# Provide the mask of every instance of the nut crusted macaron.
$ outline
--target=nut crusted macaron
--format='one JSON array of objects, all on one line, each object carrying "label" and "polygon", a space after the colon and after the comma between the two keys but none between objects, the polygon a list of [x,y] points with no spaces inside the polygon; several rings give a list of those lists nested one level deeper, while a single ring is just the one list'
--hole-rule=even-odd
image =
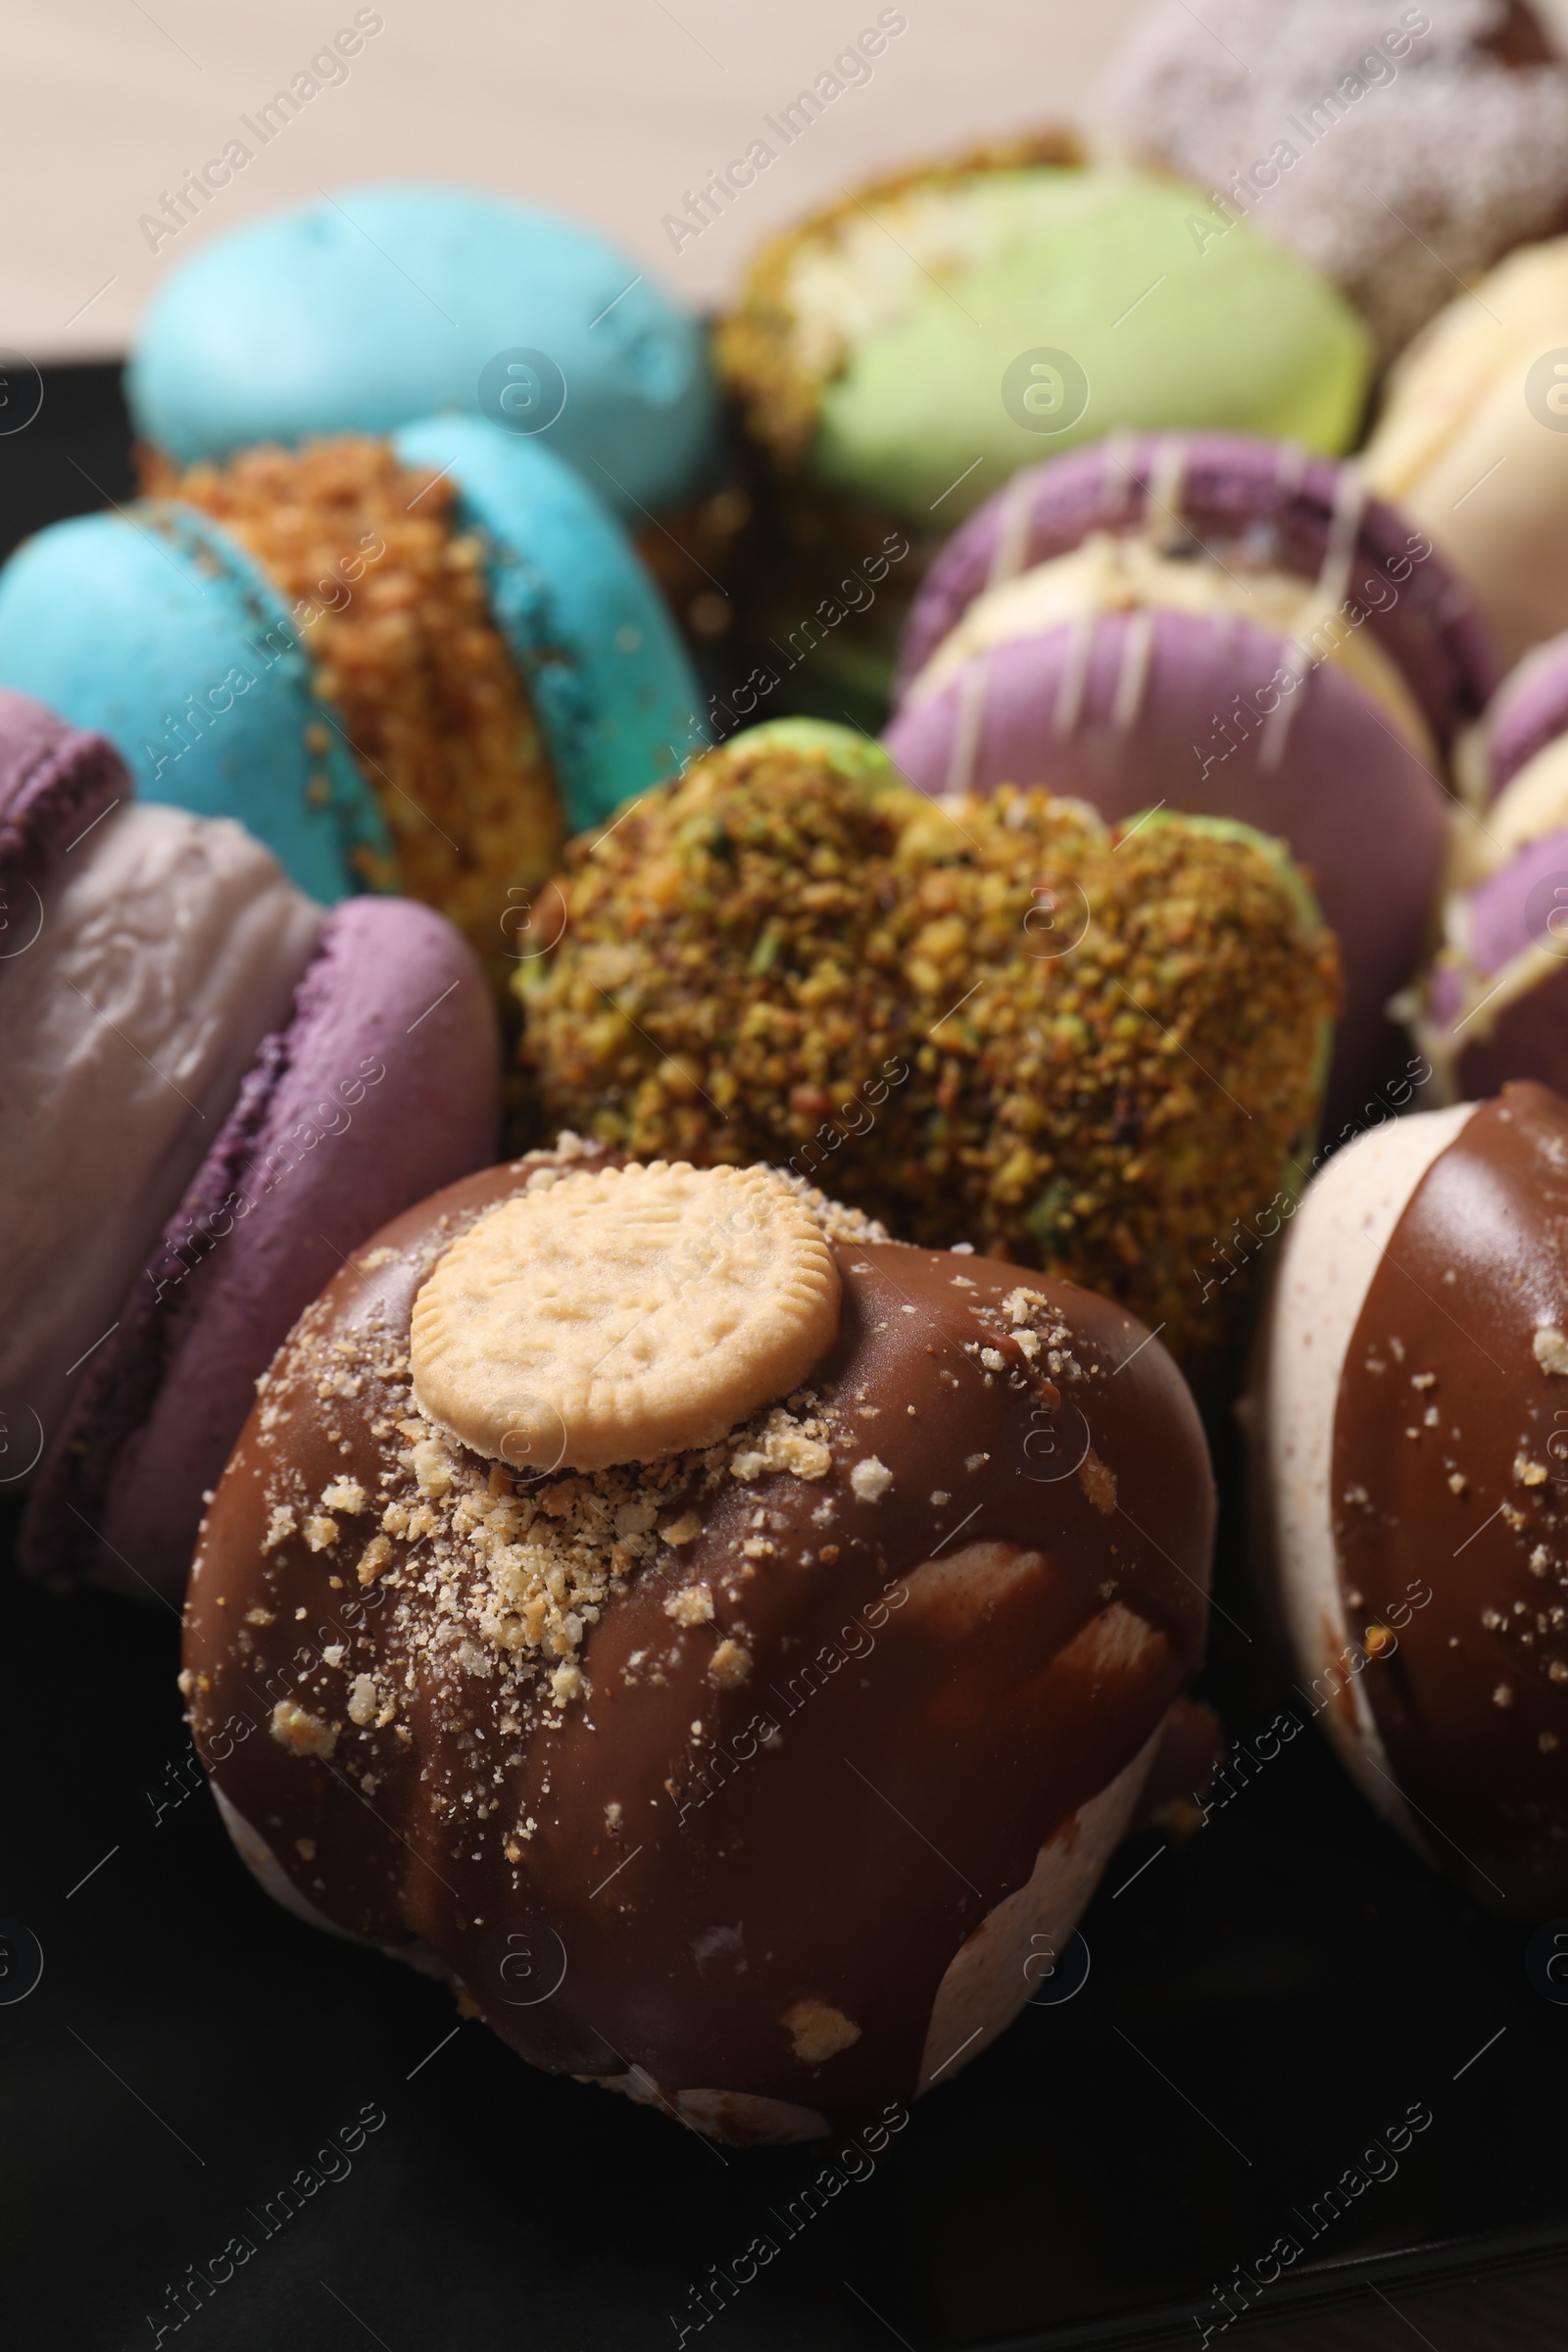
[{"label": "nut crusted macaron", "polygon": [[1337,1750],[1375,1806],[1414,1848],[1481,1902],[1524,1916],[1560,1914],[1568,1901],[1568,1530],[1562,1458],[1568,1410],[1568,1277],[1561,1241],[1568,1215],[1568,1102],[1528,1082],[1493,1100],[1396,1119],[1341,1152],[1310,1186],[1291,1226],[1264,1351],[1261,1473],[1275,1530],[1271,1582],[1290,1635],[1297,1672]]},{"label": "nut crusted macaron", "polygon": [[145,797],[242,820],[306,891],[328,903],[361,888],[402,889],[446,912],[501,979],[515,898],[550,874],[566,832],[595,823],[672,767],[700,730],[697,683],[662,601],[617,522],[580,476],[544,447],[480,419],[447,415],[405,426],[389,439],[350,436],[161,473],[161,494],[129,511],[58,523],[23,545],[0,575],[0,677],[114,740]]},{"label": "nut crusted macaron", "polygon": [[1458,732],[1478,717],[1497,677],[1489,640],[1462,588],[1425,534],[1368,493],[1355,467],[1308,458],[1301,448],[1233,435],[1178,434],[1110,441],[1021,473],[954,536],[926,576],[906,626],[887,747],[909,779],[931,793],[1035,783],[1087,801],[1113,821],[1152,805],[1238,819],[1283,837],[1310,873],[1345,958],[1348,1003],[1336,1045],[1332,1115],[1353,1116],[1398,1052],[1385,1006],[1429,950],[1451,810],[1442,764]]},{"label": "nut crusted macaron", "polygon": [[795,719],[742,734],[639,804],[595,849],[579,845],[561,883],[560,944],[518,973],[526,1019],[521,1050],[548,1117],[633,1154],[727,1163],[785,1161],[920,1243],[975,1245],[1109,1292],[1167,1334],[1184,1364],[1222,1349],[1223,1332],[1194,1270],[1228,1224],[1287,1187],[1314,1124],[1338,989],[1336,954],[1307,889],[1279,846],[1243,826],[1156,813],[1114,833],[1083,806],[1012,791],[937,803],[906,788],[880,748],[846,728]]},{"label": "nut crusted macaron", "polygon": [[1462,748],[1460,765],[1471,803],[1460,812],[1443,906],[1442,942],[1426,970],[1397,1003],[1432,1070],[1431,1100],[1441,1102],[1491,1095],[1511,1079],[1529,1078],[1568,1092],[1568,637],[1541,647],[1517,666]]},{"label": "nut crusted macaron", "polygon": [[958,520],[1048,446],[1060,450],[1120,428],[1207,427],[1296,436],[1316,450],[1340,451],[1355,436],[1371,365],[1366,335],[1347,304],[1312,270],[1243,224],[1204,254],[1190,231],[1196,192],[1165,177],[1085,164],[1072,138],[1047,132],[1037,139],[902,172],[853,192],[764,246],[714,343],[719,367],[758,443],[811,479],[923,528],[940,500],[947,522]]},{"label": "nut crusted macaron", "polygon": [[1463,577],[1508,663],[1568,626],[1568,235],[1518,249],[1434,318],[1392,371],[1382,412],[1363,457],[1371,487],[1408,513]]},{"label": "nut crusted macaron", "polygon": [[[758,1171],[611,1168],[598,1149],[570,1139],[449,1189],[374,1236],[306,1313],[270,1370],[206,1520],[187,1606],[183,1682],[193,1733],[241,1853],[271,1890],[302,1915],[450,1973],[499,2035],[539,2067],[597,2080],[725,2138],[793,2140],[946,2081],[999,2034],[1028,1994],[1027,1954],[1066,1936],[1188,1711],[1180,1693],[1201,1653],[1215,1496],[1196,1407],[1159,1341],[1103,1298],[958,1254],[901,1246],[800,1183]],[[804,1379],[777,1353],[758,1385],[736,1378],[728,1422],[716,1390],[662,1423],[649,1452],[604,1392],[585,1410],[605,1443],[590,1470],[534,1442],[552,1405],[569,1449],[585,1431],[582,1376],[607,1339],[614,1266],[625,1263],[622,1187],[663,1207],[666,1307],[648,1374],[683,1386],[692,1354],[680,1327],[755,1303],[755,1251],[812,1291],[825,1255],[836,1286]],[[514,1377],[536,1400],[512,1463],[440,1427],[422,1407],[418,1322],[447,1262],[501,1225],[497,1298],[543,1311],[510,1271],[516,1216],[539,1199],[585,1246],[541,1258],[540,1295],[561,1310],[548,1359],[525,1322]],[[639,1257],[619,1316],[625,1345],[649,1326],[649,1260]],[[463,1329],[449,1335],[453,1378],[490,1378],[494,1332],[470,1364]],[[603,1266],[586,1246],[597,1218],[608,1218]],[[766,1355],[778,1335],[741,1317]]]},{"label": "nut crusted macaron", "polygon": [[13,1482],[28,1485],[18,1557],[39,1574],[83,1575],[133,1592],[179,1593],[202,1508],[253,1399],[254,1383],[302,1306],[364,1233],[437,1182],[480,1164],[493,1151],[500,1103],[496,1020],[472,955],[439,915],[410,903],[367,899],[327,911],[305,897],[238,824],[138,802],[107,742],[72,730],[24,698],[0,693],[0,877],[11,948],[0,959],[0,1375]]},{"label": "nut crusted macaron", "polygon": [[1568,218],[1568,76],[1537,14],[1520,0],[1442,0],[1440,7],[1390,9],[1384,0],[1218,0],[1199,17],[1177,0],[1148,0],[1114,50],[1089,110],[1129,150],[1159,159],[1209,194],[1197,230],[1207,248],[1244,219],[1328,275],[1367,318],[1385,362],[1396,354],[1430,316],[1517,243],[1548,233]]},{"label": "nut crusted macaron", "polygon": [[516,432],[539,435],[625,519],[683,500],[700,482],[715,428],[715,395],[701,322],[682,315],[633,260],[575,220],[488,191],[407,182],[343,189],[264,217],[206,243],[169,273],[145,319],[128,367],[126,392],[137,436],[181,468],[204,459],[223,463],[256,443],[298,444],[348,433],[385,434],[437,413],[484,416]]}]

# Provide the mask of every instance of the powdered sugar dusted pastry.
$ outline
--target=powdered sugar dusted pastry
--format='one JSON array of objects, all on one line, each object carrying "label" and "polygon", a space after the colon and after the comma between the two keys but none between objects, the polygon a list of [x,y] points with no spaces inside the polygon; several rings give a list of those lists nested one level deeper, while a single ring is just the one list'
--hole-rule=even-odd
[{"label": "powdered sugar dusted pastry", "polygon": [[[946,2080],[998,2034],[1027,1996],[1041,1937],[1059,1947],[1137,1807],[1201,1647],[1214,1496],[1196,1408],[1159,1342],[1109,1301],[961,1253],[912,1249],[784,1176],[625,1166],[566,1137],[560,1147],[457,1185],[374,1236],[307,1312],[271,1369],[206,1521],[192,1581],[183,1680],[194,1733],[243,1854],[276,1891],[339,1929],[451,1972],[504,2039],[538,2066],[605,2081],[729,2137],[795,2138]],[[522,1309],[513,1428],[470,1447],[425,1410],[424,1303],[460,1250]],[[682,1331],[729,1319],[736,1352],[778,1366],[760,1403],[732,1368],[736,1414],[714,1439],[712,1396],[684,1385]],[[571,1467],[612,1388],[617,1354],[662,1398],[659,1450]],[[831,1324],[795,1386],[763,1292],[819,1301],[822,1260],[831,1265]],[[444,1395],[495,1385],[495,1330],[468,1322],[441,1296]],[[646,1212],[663,1221],[666,1316],[637,1253],[616,1330],[610,1291],[625,1256],[627,1217]],[[542,1194],[553,1222],[536,1264],[484,1239]],[[608,1272],[557,1244],[566,1218],[583,1241],[605,1219]],[[572,1334],[591,1331],[598,1379],[584,1391]]]},{"label": "powdered sugar dusted pastry", "polygon": [[1431,6],[1392,8],[1383,0],[1216,0],[1198,15],[1175,0],[1150,0],[1121,40],[1091,103],[1091,112],[1135,151],[1159,157],[1206,193],[1194,233],[1207,252],[1239,222],[1289,247],[1338,284],[1372,325],[1384,360],[1393,357],[1451,295],[1516,244],[1559,225],[1568,207],[1568,79],[1534,12],[1517,0],[1431,0]]},{"label": "powdered sugar dusted pastry", "polygon": [[1260,1425],[1276,1549],[1271,1571],[1301,1687],[1310,1689],[1332,1741],[1371,1800],[1415,1847],[1481,1900],[1528,1915],[1560,1912],[1568,1889],[1568,1530],[1560,1456],[1568,1410],[1568,1271],[1560,1243],[1568,1200],[1568,1103],[1539,1085],[1520,1084],[1491,1102],[1410,1115],[1358,1140],[1332,1160],[1305,1196],[1291,1230],[1266,1338]]}]

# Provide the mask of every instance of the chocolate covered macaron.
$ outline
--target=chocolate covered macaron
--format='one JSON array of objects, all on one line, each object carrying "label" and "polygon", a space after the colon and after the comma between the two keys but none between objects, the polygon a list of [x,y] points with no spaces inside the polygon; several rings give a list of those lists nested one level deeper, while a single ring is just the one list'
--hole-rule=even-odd
[{"label": "chocolate covered macaron", "polygon": [[1290,1636],[1297,1675],[1346,1764],[1379,1811],[1417,1850],[1482,1902],[1527,1917],[1560,1914],[1568,1901],[1568,1102],[1529,1082],[1491,1101],[1396,1119],[1348,1146],[1316,1178],[1293,1220],[1267,1333],[1259,1422],[1275,1541],[1271,1583]]},{"label": "chocolate covered macaron", "polygon": [[742,733],[637,805],[604,838],[576,845],[552,908],[553,951],[519,966],[524,1059],[547,1118],[639,1156],[785,1163],[883,1219],[900,1236],[941,1248],[959,1240],[1113,1295],[1157,1327],[1186,1370],[1224,1356],[1232,1316],[1206,1304],[1202,1276],[1215,1237],[1295,1186],[1310,1152],[1338,990],[1338,962],[1310,891],[1280,845],[1242,825],[1156,810],[1113,831],[1084,805],[1012,790],[938,803],[908,789],[880,746],[846,728],[800,718]]},{"label": "chocolate covered macaron", "polygon": [[0,692],[0,1395],[4,1399],[7,1485],[28,1493],[18,1556],[38,1573],[79,1575],[138,1593],[178,1594],[203,1506],[254,1397],[254,1383],[304,1304],[365,1233],[436,1184],[482,1163],[493,1151],[500,1109],[496,1019],[472,955],[438,914],[405,901],[360,900],[328,911],[305,896],[236,823],[137,801],[115,752],[24,698]]},{"label": "chocolate covered macaron", "polygon": [[1337,1042],[1331,1114],[1352,1116],[1399,1051],[1385,1003],[1411,978],[1426,948],[1446,849],[1450,802],[1442,771],[1454,738],[1479,715],[1497,675],[1488,641],[1463,590],[1423,532],[1367,493],[1357,472],[1281,443],[1195,433],[1109,442],[1020,474],[953,537],[929,572],[906,621],[887,747],[908,779],[932,794],[1033,783],[1086,801],[1115,823],[1152,805],[1240,820],[1283,838],[1309,872],[1344,956],[1348,999]]},{"label": "chocolate covered macaron", "polygon": [[374,1235],[307,1312],[271,1367],[208,1516],[192,1576],[182,1680],[194,1735],[241,1854],[302,1915],[450,1973],[498,2034],[537,2066],[601,2081],[728,2138],[800,2139],[948,2080],[1001,2031],[1030,1990],[1029,1954],[1059,1947],[1134,1811],[1202,1645],[1214,1495],[1196,1408],[1160,1343],[1103,1298],[961,1254],[890,1244],[875,1226],[768,1169],[622,1164],[571,1138],[454,1187]]}]

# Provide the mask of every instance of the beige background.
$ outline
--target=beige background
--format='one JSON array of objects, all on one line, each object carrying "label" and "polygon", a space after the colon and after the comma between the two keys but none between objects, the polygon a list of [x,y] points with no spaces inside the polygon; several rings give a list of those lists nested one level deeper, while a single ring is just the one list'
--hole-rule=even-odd
[{"label": "beige background", "polygon": [[382,0],[385,27],[352,64],[348,82],[322,90],[180,236],[151,252],[137,222],[187,169],[204,163],[355,14],[356,0],[4,0],[7,123],[0,149],[0,341],[40,362],[122,351],[147,299],[178,257],[253,214],[362,179],[403,174],[483,181],[575,213],[614,236],[685,302],[706,306],[728,290],[757,236],[869,169],[1068,112],[1135,0],[906,0],[907,30],[890,42],[867,84],[848,90],[724,219],[675,255],[660,222],[704,172],[732,157],[879,12],[877,0]]},{"label": "beige background", "polygon": [[[8,122],[0,149],[0,342],[41,362],[122,352],[147,299],[177,258],[250,215],[373,176],[419,175],[481,181],[573,212],[610,233],[684,301],[708,307],[726,293],[758,236],[872,169],[1071,113],[1138,0],[903,0],[908,29],[889,43],[868,83],[847,90],[718,223],[675,254],[660,222],[710,169],[733,156],[878,13],[879,0],[383,0],[383,24],[337,86],[324,88],[178,236],[151,251],[138,222],[186,171],[207,161],[356,14],[353,0],[3,0]],[[1536,1],[1568,41],[1568,0]]]}]

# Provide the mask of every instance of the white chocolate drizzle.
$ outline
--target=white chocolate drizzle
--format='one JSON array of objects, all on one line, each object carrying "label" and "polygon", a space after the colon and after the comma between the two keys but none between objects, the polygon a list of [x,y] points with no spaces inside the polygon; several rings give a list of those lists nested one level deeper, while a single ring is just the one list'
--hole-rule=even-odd
[{"label": "white chocolate drizzle", "polygon": [[949,795],[969,793],[988,704],[991,662],[990,650],[982,650],[963,669],[960,680],[957,715],[952,738],[945,791]]},{"label": "white chocolate drizzle", "polygon": [[1091,611],[1071,623],[1068,657],[1060,681],[1053,718],[1053,732],[1059,739],[1070,738],[1079,724],[1099,613]]},{"label": "white chocolate drizzle", "polygon": [[1146,608],[1133,611],[1127,617],[1111,716],[1113,729],[1122,735],[1132,731],[1140,715],[1150,670],[1153,643],[1154,621],[1152,612]]}]

